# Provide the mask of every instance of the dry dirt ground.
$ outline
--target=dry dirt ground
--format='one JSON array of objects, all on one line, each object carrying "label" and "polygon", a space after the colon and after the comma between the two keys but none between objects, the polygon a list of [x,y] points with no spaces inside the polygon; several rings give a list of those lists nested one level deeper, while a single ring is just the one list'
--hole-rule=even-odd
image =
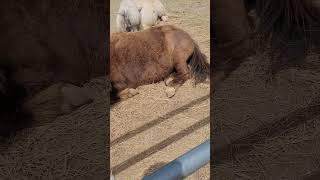
[{"label": "dry dirt ground", "polygon": [[[320,115],[319,103],[320,77],[320,55],[314,49],[301,68],[293,68],[282,71],[274,81],[270,84],[266,83],[266,71],[268,56],[264,54],[264,50],[260,51],[256,56],[252,57],[230,76],[211,98],[214,104],[212,115],[215,122],[220,129],[215,130],[232,139],[243,137],[242,142],[234,144],[233,151],[226,151],[227,157],[216,163],[211,172],[214,179],[257,179],[261,180],[278,179],[292,180],[301,179],[306,176],[312,171],[320,167],[320,125],[319,121]],[[243,136],[247,130],[252,130],[258,126],[264,127],[257,132],[251,133],[251,136]],[[246,143],[250,139],[261,139],[248,146]],[[282,122],[272,126],[267,126],[267,124],[275,121]],[[245,146],[249,147],[241,153],[238,150]]]},{"label": "dry dirt ground", "polygon": [[[210,106],[209,85],[200,84],[199,86],[193,87],[192,81],[189,81],[181,87],[175,96],[171,99],[167,98],[164,91],[165,87],[164,82],[139,87],[140,94],[113,107],[111,111],[111,166],[117,180],[138,180],[151,171],[160,167],[163,163],[167,163],[208,139],[210,134],[209,120]],[[210,0],[161,0],[165,6],[172,15],[167,23],[175,25],[187,31],[195,41],[199,44],[201,51],[207,55],[209,61],[210,57]],[[119,4],[119,0],[111,0],[110,30],[114,32],[116,30],[115,23],[115,19]],[[201,180],[209,179],[209,164],[186,179]]]}]

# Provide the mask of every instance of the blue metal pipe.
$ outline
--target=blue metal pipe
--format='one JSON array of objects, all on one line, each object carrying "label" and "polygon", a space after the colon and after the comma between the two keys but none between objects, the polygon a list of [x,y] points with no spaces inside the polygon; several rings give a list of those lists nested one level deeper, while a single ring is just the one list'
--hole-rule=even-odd
[{"label": "blue metal pipe", "polygon": [[169,163],[158,170],[152,174],[148,176],[146,176],[141,180],[179,180],[186,177],[190,175],[205,165],[210,161],[210,140],[206,140],[205,142],[199,145],[193,149],[174,160]]}]

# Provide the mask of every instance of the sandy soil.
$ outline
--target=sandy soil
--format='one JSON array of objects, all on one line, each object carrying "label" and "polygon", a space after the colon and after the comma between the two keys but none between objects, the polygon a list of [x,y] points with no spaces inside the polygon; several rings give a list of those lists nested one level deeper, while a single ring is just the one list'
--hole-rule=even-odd
[{"label": "sandy soil", "polygon": [[[210,105],[209,94],[210,90],[208,85],[201,84],[194,88],[191,81],[189,81],[181,87],[176,95],[171,99],[167,98],[164,91],[165,87],[164,82],[139,87],[140,94],[112,108],[111,113],[111,166],[116,178],[123,180],[139,180],[145,175],[158,168],[186,152],[209,138],[210,131],[209,122]],[[185,30],[196,40],[199,45],[201,50],[210,58],[210,5],[208,0],[203,1],[195,0],[178,0],[176,1],[164,0],[162,1],[169,11],[175,17],[169,17],[168,24],[172,24]],[[209,179],[209,165],[208,165],[187,178],[198,180]],[[110,30],[115,32],[115,13],[118,9],[119,1],[111,0],[111,14],[110,18],[111,24]]]},{"label": "sandy soil", "polygon": [[[266,84],[265,68],[267,64],[268,56],[264,56],[263,50],[257,56],[252,57],[230,76],[212,98],[214,102],[213,117],[220,129],[219,133],[234,139],[241,137],[246,130],[253,129],[258,126],[265,126],[260,131],[245,137],[242,142],[234,145],[233,151],[226,151],[226,157],[216,164],[211,171],[214,179],[293,179],[301,179],[320,166],[320,148],[319,143],[320,138],[319,134],[320,130],[319,117],[320,117],[319,102],[320,76],[319,71],[320,65],[319,60],[320,58],[319,53],[313,53],[308,57],[307,61],[302,68],[291,68],[280,73],[274,83]],[[246,142],[253,138],[261,138],[256,142],[243,152],[239,152],[240,146],[247,146]],[[276,120],[280,122],[277,125],[268,127],[267,124]],[[274,131],[281,126],[280,131],[276,132]],[[267,133],[261,134],[262,130],[266,130]]]}]

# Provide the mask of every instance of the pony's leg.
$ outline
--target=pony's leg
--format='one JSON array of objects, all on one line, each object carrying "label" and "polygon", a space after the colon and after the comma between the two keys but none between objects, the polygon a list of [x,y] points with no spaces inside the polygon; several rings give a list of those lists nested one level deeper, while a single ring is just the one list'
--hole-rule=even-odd
[{"label": "pony's leg", "polygon": [[59,116],[63,114],[61,108],[62,104],[63,104],[61,91],[62,85],[60,82],[59,84],[55,84],[49,87],[38,93],[29,100],[23,104],[23,107],[26,111],[31,113],[32,117],[32,121],[30,125],[31,127],[40,126],[44,125],[53,121]]},{"label": "pony's leg", "polygon": [[162,21],[167,22],[168,20],[168,16],[162,16],[161,19]]},{"label": "pony's leg", "polygon": [[135,32],[139,31],[139,27],[138,26],[134,26],[133,28],[133,32]]},{"label": "pony's leg", "polygon": [[172,97],[174,96],[177,91],[182,85],[184,82],[190,78],[190,74],[189,69],[186,63],[178,63],[175,67],[175,68],[177,72],[173,77],[173,80],[168,83],[168,87],[169,86],[166,90],[167,97],[171,98]]},{"label": "pony's leg", "polygon": [[129,88],[129,93],[131,97],[135,96],[135,95],[139,94],[139,91],[135,89],[131,88]]},{"label": "pony's leg", "polygon": [[69,113],[75,109],[75,108],[91,102],[94,100],[93,95],[93,94],[90,90],[83,87],[81,89],[80,87],[69,84],[65,84],[61,89],[62,94],[63,96],[63,100],[62,111],[65,113]]},{"label": "pony's leg", "polygon": [[41,126],[51,122],[55,120],[59,116],[69,113],[74,110],[78,107],[87,103],[93,100],[88,93],[88,91],[76,86],[61,83],[57,83],[40,92],[33,97],[25,103],[23,105],[24,109],[25,109],[32,114],[32,127],[37,126]]},{"label": "pony's leg", "polygon": [[135,89],[131,88],[127,88],[118,93],[118,97],[120,97],[120,99],[124,100],[132,97],[140,93]]},{"label": "pony's leg", "polygon": [[255,31],[258,26],[259,21],[256,13],[256,10],[251,10],[248,14],[248,19],[250,26],[253,31]]},{"label": "pony's leg", "polygon": [[174,79],[176,74],[174,73],[172,73],[168,76],[170,77],[165,78],[164,82],[166,86],[169,86],[169,83]]}]

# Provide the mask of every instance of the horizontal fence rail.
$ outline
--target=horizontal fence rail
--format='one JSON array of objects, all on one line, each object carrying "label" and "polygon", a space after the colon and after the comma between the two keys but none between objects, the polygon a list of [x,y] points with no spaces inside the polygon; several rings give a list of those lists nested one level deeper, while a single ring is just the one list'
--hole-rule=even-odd
[{"label": "horizontal fence rail", "polygon": [[169,163],[156,171],[152,174],[148,176],[146,176],[141,180],[179,180],[186,177],[190,175],[205,165],[210,161],[210,140],[208,139],[203,143]]}]

